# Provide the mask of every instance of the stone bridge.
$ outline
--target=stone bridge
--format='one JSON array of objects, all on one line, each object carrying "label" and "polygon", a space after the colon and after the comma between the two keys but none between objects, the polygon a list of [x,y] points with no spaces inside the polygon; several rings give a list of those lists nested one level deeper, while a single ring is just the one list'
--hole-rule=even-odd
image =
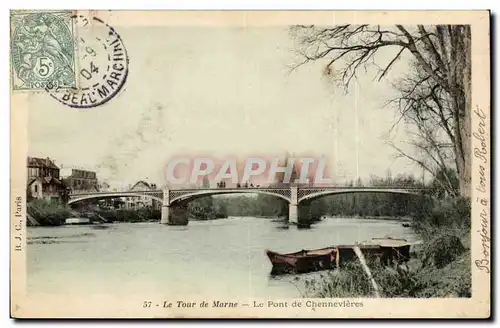
[{"label": "stone bridge", "polygon": [[[288,218],[290,223],[298,223],[301,217],[300,210],[307,208],[312,200],[329,195],[352,193],[386,193],[415,195],[420,194],[421,190],[416,188],[378,187],[302,187],[293,186],[289,187],[261,187],[239,188],[210,188],[188,189],[163,189],[142,191],[104,192],[82,193],[73,193],[69,195],[68,205],[78,202],[91,199],[99,199],[123,197],[133,197],[146,196],[156,200],[162,203],[161,223],[166,224],[176,224],[170,209],[179,208],[186,208],[187,203],[195,199],[209,196],[229,194],[262,194],[274,196],[282,199],[289,204],[289,214]],[[184,222],[178,224],[187,224],[186,218]]]}]

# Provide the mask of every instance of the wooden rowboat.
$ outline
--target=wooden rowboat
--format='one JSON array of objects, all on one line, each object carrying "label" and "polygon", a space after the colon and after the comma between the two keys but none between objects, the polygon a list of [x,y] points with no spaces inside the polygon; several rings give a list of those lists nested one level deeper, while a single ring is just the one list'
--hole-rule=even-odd
[{"label": "wooden rowboat", "polygon": [[338,255],[338,250],[335,248],[323,248],[325,249],[309,250],[302,250],[294,253],[282,254],[268,250],[265,251],[272,264],[272,269],[271,274],[298,273],[303,273],[334,268],[336,264]]},{"label": "wooden rowboat", "polygon": [[265,250],[267,256],[272,264],[272,275],[291,273],[304,273],[337,268],[341,267],[350,262],[355,261],[359,258],[359,254],[356,254],[357,249],[362,252],[367,262],[376,262],[381,264],[404,263],[410,259],[410,247],[412,244],[403,239],[377,238],[369,242],[356,245],[338,245],[320,249],[312,250],[303,250],[292,253],[282,254],[269,250]]}]

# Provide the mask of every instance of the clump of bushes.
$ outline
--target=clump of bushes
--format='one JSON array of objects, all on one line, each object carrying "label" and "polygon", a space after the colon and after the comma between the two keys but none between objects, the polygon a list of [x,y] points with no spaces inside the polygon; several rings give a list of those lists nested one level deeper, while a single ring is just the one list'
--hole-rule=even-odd
[{"label": "clump of bushes", "polygon": [[470,227],[471,205],[469,199],[459,197],[436,202],[428,200],[424,206],[415,214],[414,219],[413,226],[416,232],[421,235],[424,240],[430,240],[443,229],[452,230],[462,235],[469,235]]},{"label": "clump of bushes", "polygon": [[187,210],[185,215],[191,220],[208,220],[219,219],[228,217],[227,208],[222,203],[218,202],[214,202],[213,197],[206,197],[198,199],[192,201],[187,204]]},{"label": "clump of bushes", "polygon": [[[470,253],[465,253],[456,260],[441,268],[432,265],[426,266],[420,264],[411,269],[407,266],[386,267],[379,265],[369,265],[373,277],[378,284],[381,297],[388,298],[411,298],[450,297],[471,297]],[[338,270],[329,271],[313,278],[303,280],[305,292],[302,296],[309,297],[334,298],[357,297],[375,297],[374,289],[360,263],[354,262]]]},{"label": "clump of bushes", "polygon": [[[382,297],[416,297],[420,298],[437,297],[471,297],[470,219],[471,212],[470,201],[464,198],[457,198],[436,202],[428,199],[415,215],[412,227],[421,237],[424,245],[415,253],[416,257],[404,266],[385,267],[374,263],[369,263],[372,274],[380,288]],[[360,263],[356,261],[338,270],[327,272],[315,278],[305,279],[306,297],[371,297],[375,294],[372,286]]]},{"label": "clump of bushes", "polygon": [[[375,293],[374,288],[363,269],[362,265],[358,262],[352,262],[338,270],[329,271],[328,273],[320,275],[317,279],[308,279],[304,281],[307,297],[339,298],[346,297],[374,297]],[[370,266],[371,273],[379,288],[381,297],[418,297],[419,291],[423,288],[418,277],[418,272],[411,271],[405,266],[386,267],[379,264],[374,264]]]},{"label": "clump of bushes", "polygon": [[426,298],[433,297],[471,297],[471,263],[470,252],[464,252],[462,255],[442,268],[438,268],[433,265],[421,267],[418,273],[418,277],[421,287],[417,296]]},{"label": "clump of bushes", "polygon": [[460,239],[457,235],[445,231],[445,232],[439,234],[424,245],[422,252],[422,256],[423,266],[427,266],[431,265],[437,268],[442,268],[455,260],[463,254],[466,250]]},{"label": "clump of bushes", "polygon": [[155,209],[147,207],[142,208],[134,209],[125,209],[105,210],[101,210],[97,211],[98,214],[109,222],[115,221],[122,222],[139,222],[156,221],[160,221],[161,217],[161,212],[159,209]]},{"label": "clump of bushes", "polygon": [[27,210],[28,214],[32,216],[40,225],[45,226],[57,226],[61,225],[65,223],[65,219],[72,216],[71,211],[67,208],[56,202],[50,202],[41,198],[40,200],[33,200],[27,203]]},{"label": "clump of bushes", "polygon": [[373,294],[373,288],[362,267],[357,261],[345,264],[347,265],[340,270],[327,271],[324,273],[320,273],[313,278],[305,279],[303,282],[305,286],[305,292],[304,296],[309,297],[335,298],[346,297],[367,297]]}]

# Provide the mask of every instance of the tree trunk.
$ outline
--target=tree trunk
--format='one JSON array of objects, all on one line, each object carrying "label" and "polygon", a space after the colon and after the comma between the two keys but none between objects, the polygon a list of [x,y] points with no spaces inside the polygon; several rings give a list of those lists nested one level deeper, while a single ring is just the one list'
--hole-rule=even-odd
[{"label": "tree trunk", "polygon": [[463,62],[463,68],[462,79],[459,79],[463,92],[461,104],[464,108],[460,108],[461,127],[460,132],[462,143],[462,160],[460,161],[461,169],[459,173],[460,191],[461,196],[469,198],[471,194],[471,114],[472,110],[471,101],[471,41],[470,26],[465,26],[463,30],[462,46]]},{"label": "tree trunk", "polygon": [[462,197],[470,197],[471,169],[471,160],[470,147],[471,143],[470,136],[471,123],[470,106],[470,98],[461,92],[457,92],[453,97],[453,110],[457,112],[455,119],[454,130],[456,136],[455,149],[455,159],[457,172],[459,183],[459,192]]},{"label": "tree trunk", "polygon": [[462,197],[470,197],[471,189],[471,113],[471,59],[470,26],[454,26],[452,31],[451,44],[455,51],[451,59],[453,71],[449,72],[449,90],[452,102],[452,111],[454,115],[454,122],[453,126],[454,130],[455,140],[454,150],[457,173],[459,181],[459,192]]}]

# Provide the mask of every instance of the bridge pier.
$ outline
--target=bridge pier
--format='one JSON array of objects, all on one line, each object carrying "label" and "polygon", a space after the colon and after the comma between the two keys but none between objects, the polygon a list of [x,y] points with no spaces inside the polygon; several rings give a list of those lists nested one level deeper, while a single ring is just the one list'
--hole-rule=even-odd
[{"label": "bridge pier", "polygon": [[298,224],[299,210],[299,209],[298,205],[294,204],[290,204],[289,207],[288,222],[294,224]]},{"label": "bridge pier", "polygon": [[299,223],[300,215],[301,213],[300,208],[298,204],[298,187],[296,186],[292,186],[290,187],[291,193],[291,201],[289,205],[289,210],[288,221],[289,223],[298,225]]},{"label": "bridge pier", "polygon": [[168,224],[169,222],[170,211],[170,207],[166,205],[162,205],[161,212],[161,219],[160,223],[163,224]]},{"label": "bridge pier", "polygon": [[299,225],[307,225],[312,221],[310,215],[310,205],[304,204],[298,205],[294,204],[290,204],[289,206],[288,221],[290,224]]}]

